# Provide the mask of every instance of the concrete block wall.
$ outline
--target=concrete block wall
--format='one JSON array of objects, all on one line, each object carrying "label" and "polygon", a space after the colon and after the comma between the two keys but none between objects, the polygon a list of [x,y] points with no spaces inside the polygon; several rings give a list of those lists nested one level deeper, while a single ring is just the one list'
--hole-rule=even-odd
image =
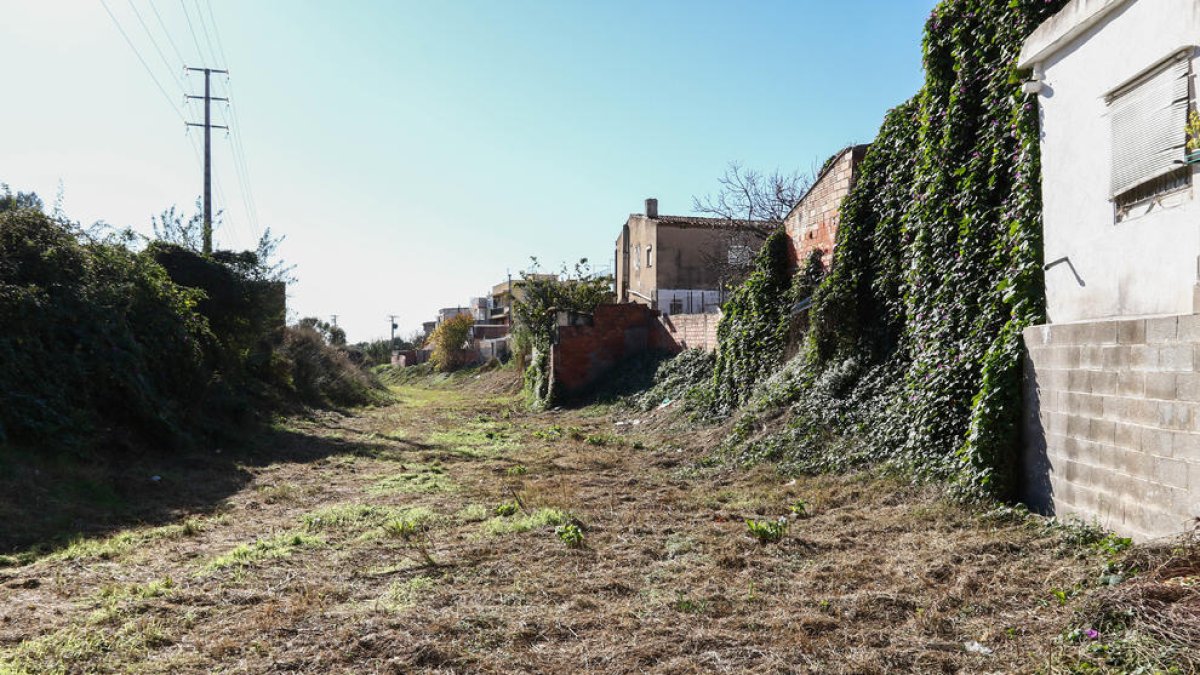
[{"label": "concrete block wall", "polygon": [[694,348],[711,352],[716,350],[717,344],[717,326],[721,318],[721,314],[677,314],[660,317],[660,321],[667,333],[680,350]]},{"label": "concrete block wall", "polygon": [[1071,514],[1140,540],[1175,534],[1191,528],[1200,516],[1200,314],[1155,318],[1044,325],[1028,328],[1024,335],[1027,351],[1025,387],[1025,496],[1032,507],[1059,515]]}]

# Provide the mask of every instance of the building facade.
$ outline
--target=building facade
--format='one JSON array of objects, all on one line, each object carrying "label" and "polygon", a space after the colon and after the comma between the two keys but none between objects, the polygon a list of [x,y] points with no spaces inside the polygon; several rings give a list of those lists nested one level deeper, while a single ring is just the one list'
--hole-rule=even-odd
[{"label": "building facade", "polygon": [[831,267],[842,202],[851,190],[857,177],[858,168],[869,146],[865,145],[855,145],[842,149],[827,162],[810,188],[784,219],[784,226],[790,241],[790,249],[793,261],[798,268],[803,267],[814,249],[822,252],[822,262],[827,270]]},{"label": "building facade", "polygon": [[525,298],[525,287],[528,280],[553,281],[559,279],[556,274],[528,274],[516,279],[509,279],[493,286],[489,302],[489,322],[511,326],[511,316],[513,303],[521,301]]},{"label": "building facade", "polygon": [[1200,243],[1200,204],[1194,193],[1195,165],[1185,165],[1185,125],[1188,110],[1194,107],[1196,44],[1200,42],[1200,6],[1193,0],[1090,0],[1073,2],[1036,30],[1023,47],[1019,65],[1033,72],[1030,99],[1040,104],[1042,119],[1042,168],[1046,264],[1047,310],[1051,322],[1193,313]]},{"label": "building facade", "polygon": [[617,301],[644,304],[667,315],[716,312],[724,298],[723,287],[732,279],[732,272],[748,268],[763,240],[746,229],[748,225],[766,226],[766,224],[687,216],[659,215],[656,199],[646,199],[646,213],[630,214],[615,243],[614,268]]},{"label": "building facade", "polygon": [[1193,0],[1074,0],[1030,35],[1022,49],[1019,66],[1031,74],[1022,91],[1040,109],[1046,305],[1049,324],[1026,329],[1025,456],[1026,499],[1032,506],[1056,514],[1072,514],[1142,540],[1190,529],[1200,514],[1200,315],[1195,313],[1200,234],[1200,203],[1195,195],[1196,165],[1188,163],[1186,120],[1195,105],[1195,76],[1200,38],[1200,4]]}]

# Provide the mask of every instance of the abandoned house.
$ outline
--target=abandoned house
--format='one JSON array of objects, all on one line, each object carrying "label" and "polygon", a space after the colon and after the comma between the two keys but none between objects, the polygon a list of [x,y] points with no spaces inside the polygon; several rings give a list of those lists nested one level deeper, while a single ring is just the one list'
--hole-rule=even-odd
[{"label": "abandoned house", "polygon": [[1023,89],[1030,103],[1040,106],[1046,309],[1049,323],[1026,329],[1026,479],[1029,503],[1058,514],[1074,514],[1138,539],[1169,535],[1191,527],[1200,513],[1200,315],[1196,315],[1200,242],[1200,201],[1196,196],[1196,153],[1188,153],[1188,112],[1195,109],[1195,75],[1200,37],[1200,4],[1194,0],[1073,0],[1026,39],[1019,66],[1030,73]]},{"label": "abandoned house", "polygon": [[[747,229],[748,222],[715,218],[662,215],[658,213],[657,200],[652,198],[645,201],[645,213],[630,215],[615,243],[616,294],[618,302],[636,302],[658,310],[664,315],[715,313],[724,299],[723,288],[751,265],[762,239]],[[765,226],[764,222],[754,221],[756,225]]]},{"label": "abandoned house", "polygon": [[822,252],[822,262],[827,270],[831,265],[842,202],[852,188],[857,177],[858,167],[866,153],[869,145],[852,145],[841,150],[827,161],[811,186],[784,219],[784,226],[789,239],[789,247],[796,267],[802,269],[814,249]]}]

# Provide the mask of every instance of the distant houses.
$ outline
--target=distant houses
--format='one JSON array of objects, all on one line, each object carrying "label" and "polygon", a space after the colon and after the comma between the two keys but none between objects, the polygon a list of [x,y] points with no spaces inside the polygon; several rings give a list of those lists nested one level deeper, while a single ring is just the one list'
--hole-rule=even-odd
[{"label": "distant houses", "polygon": [[517,279],[510,278],[492,287],[491,294],[489,298],[489,323],[499,323],[510,327],[512,323],[512,309],[514,302],[523,300],[525,296],[525,286],[529,280],[555,280],[559,277],[554,274],[527,274]]},{"label": "distant houses", "polygon": [[615,290],[617,301],[643,304],[666,315],[716,313],[724,299],[724,291],[751,263],[762,242],[761,237],[750,231],[748,225],[767,226],[763,221],[738,221],[690,216],[660,215],[656,198],[645,200],[645,213],[630,214],[615,243]]},{"label": "distant houses", "polygon": [[[566,388],[588,384],[623,359],[648,349],[672,352],[692,348],[715,351],[721,307],[730,291],[748,274],[767,233],[779,226],[778,222],[659,214],[657,198],[645,199],[643,212],[630,214],[621,227],[614,245],[614,306],[600,306],[593,316],[560,316],[559,337],[551,354],[553,376]],[[827,269],[831,263],[842,201],[853,186],[867,145],[851,145],[839,151],[825,163],[814,182],[783,221],[796,267],[801,268],[812,250],[821,251]],[[531,280],[557,280],[557,274],[528,274],[496,283],[487,295],[471,298],[465,306],[439,309],[436,321],[424,324],[427,337],[442,321],[466,313],[475,321],[466,349],[473,354],[467,361],[506,360],[510,356],[514,304],[524,299],[526,286]],[[396,362],[408,365],[424,362],[429,355],[426,349],[397,355]]]}]

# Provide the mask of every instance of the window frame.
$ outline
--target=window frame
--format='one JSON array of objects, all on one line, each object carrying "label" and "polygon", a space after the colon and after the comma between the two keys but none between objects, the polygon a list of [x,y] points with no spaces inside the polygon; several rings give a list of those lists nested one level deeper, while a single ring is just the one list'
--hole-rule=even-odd
[{"label": "window frame", "polygon": [[[1195,106],[1193,62],[1196,46],[1187,46],[1173,51],[1109,92],[1104,97],[1109,124],[1110,162],[1109,201],[1113,204],[1114,221],[1119,223],[1129,218],[1136,207],[1158,203],[1165,197],[1189,190],[1192,186],[1192,167],[1182,161],[1185,154],[1186,133],[1183,128],[1189,113]],[[1164,171],[1161,166],[1150,175],[1120,186],[1116,185],[1119,162],[1119,137],[1114,116],[1120,111],[1117,107],[1123,98],[1139,91],[1139,87],[1146,85],[1182,64],[1186,100],[1182,113],[1185,122],[1178,127],[1181,140],[1179,159],[1173,161],[1180,165]],[[1154,152],[1152,148],[1140,147],[1136,150]],[[1135,127],[1125,131],[1129,133],[1140,130]],[[1179,98],[1173,98],[1172,105],[1178,102]]]}]

